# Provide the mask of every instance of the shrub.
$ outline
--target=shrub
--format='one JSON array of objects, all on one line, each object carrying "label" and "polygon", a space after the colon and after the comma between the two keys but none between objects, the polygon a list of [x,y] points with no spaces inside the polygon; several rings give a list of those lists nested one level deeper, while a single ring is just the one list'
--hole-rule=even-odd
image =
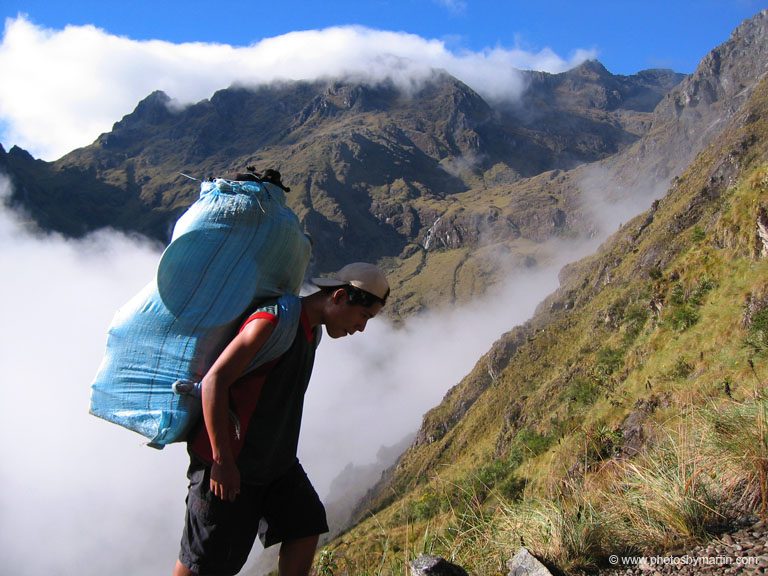
[{"label": "shrub", "polygon": [[326,547],[324,547],[320,554],[316,567],[315,567],[317,576],[334,576],[339,567],[335,557],[335,552]]},{"label": "shrub", "polygon": [[599,385],[593,380],[582,377],[576,377],[571,380],[565,393],[567,400],[571,403],[578,405],[591,405],[598,398],[599,392]]},{"label": "shrub", "polygon": [[510,453],[509,459],[510,463],[518,462],[521,463],[526,457],[534,457],[546,451],[552,444],[555,440],[554,436],[550,434],[541,434],[530,428],[520,430],[516,435]]},{"label": "shrub", "polygon": [[614,430],[600,422],[597,425],[587,430],[585,434],[586,438],[586,457],[589,462],[596,462],[605,460],[612,457],[620,451],[623,438],[622,430]]},{"label": "shrub", "polygon": [[440,499],[436,493],[431,490],[427,490],[416,500],[410,503],[410,514],[413,519],[418,521],[427,520],[437,515],[440,511]]},{"label": "shrub", "polygon": [[619,370],[624,365],[624,351],[620,348],[615,348],[607,346],[600,349],[597,353],[595,371],[600,376],[608,376]]},{"label": "shrub", "polygon": [[680,332],[683,332],[697,323],[700,316],[698,311],[693,307],[684,303],[672,309],[668,317],[668,321],[673,330]]},{"label": "shrub", "polygon": [[702,304],[705,295],[715,287],[716,283],[708,277],[704,276],[697,283],[689,293],[686,293],[684,286],[679,282],[674,285],[670,291],[669,300],[672,308],[668,316],[668,321],[670,325],[674,330],[682,332],[696,324],[700,317],[698,309]]},{"label": "shrub", "polygon": [[711,408],[703,413],[709,426],[710,434],[707,455],[712,467],[718,472],[719,484],[728,499],[735,499],[736,504],[745,507],[750,511],[758,507],[764,517],[768,510],[768,398],[759,398],[752,402],[728,404],[723,407]]},{"label": "shrub", "polygon": [[685,290],[683,286],[680,282],[676,282],[672,287],[670,291],[670,304],[676,306],[681,306],[685,304],[686,300]]},{"label": "shrub", "polygon": [[672,369],[670,370],[669,375],[671,378],[680,379],[686,378],[693,373],[694,366],[681,356],[682,357],[678,357]]},{"label": "shrub", "polygon": [[701,306],[701,305],[706,294],[716,287],[716,283],[707,276],[703,276],[697,283],[691,292],[687,299],[689,303],[695,306]]},{"label": "shrub", "polygon": [[636,303],[627,307],[624,316],[624,323],[625,329],[624,344],[628,345],[635,340],[642,330],[650,314],[647,304]]},{"label": "shrub", "polygon": [[755,313],[749,326],[748,334],[745,343],[757,353],[765,352],[768,348],[768,307]]}]

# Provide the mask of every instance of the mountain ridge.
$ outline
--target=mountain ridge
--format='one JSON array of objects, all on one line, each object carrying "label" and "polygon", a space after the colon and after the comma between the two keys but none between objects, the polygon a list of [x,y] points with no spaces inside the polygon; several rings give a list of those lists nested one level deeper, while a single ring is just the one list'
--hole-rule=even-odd
[{"label": "mountain ridge", "polygon": [[[446,201],[453,194],[488,185],[488,174],[496,184],[510,183],[544,170],[606,155],[632,136],[615,127],[604,117],[589,122],[596,136],[587,144],[561,144],[578,141],[569,127],[559,141],[520,123],[519,118],[494,110],[466,85],[440,72],[415,95],[404,96],[391,85],[364,86],[338,82],[290,83],[255,89],[235,87],[217,92],[211,98],[181,110],[170,109],[171,99],[159,92],[152,94],[92,145],[70,153],[54,163],[33,162],[14,153],[4,161],[28,193],[13,198],[34,215],[53,200],[34,187],[35,174],[42,174],[49,186],[65,176],[81,173],[92,196],[108,195],[113,187],[124,191],[124,203],[145,212],[145,225],[137,230],[165,242],[174,219],[195,198],[195,190],[176,173],[183,172],[201,179],[235,173],[245,164],[270,164],[281,169],[297,194],[292,206],[314,236],[330,239],[330,246],[338,245],[342,237],[351,234],[344,212],[349,209],[357,219],[370,221],[365,231],[379,237],[376,245],[388,247],[382,256],[397,256],[404,246],[424,235],[431,210],[412,206],[411,199]],[[82,222],[74,226],[76,208],[60,211],[63,220],[57,223],[52,214],[41,217],[41,225],[68,234],[82,234]],[[85,221],[86,230],[105,225],[126,229],[137,225],[119,218],[119,212],[105,212]],[[321,268],[332,267],[331,256],[319,254]],[[364,206],[369,197],[374,215]]]}]

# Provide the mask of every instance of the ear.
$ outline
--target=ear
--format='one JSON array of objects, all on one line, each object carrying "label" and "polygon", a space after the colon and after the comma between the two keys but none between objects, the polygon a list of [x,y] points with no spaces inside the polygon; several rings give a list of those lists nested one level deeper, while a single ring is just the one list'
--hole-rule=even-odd
[{"label": "ear", "polygon": [[339,304],[346,301],[347,297],[347,291],[343,288],[338,288],[332,293],[331,299],[334,304]]}]

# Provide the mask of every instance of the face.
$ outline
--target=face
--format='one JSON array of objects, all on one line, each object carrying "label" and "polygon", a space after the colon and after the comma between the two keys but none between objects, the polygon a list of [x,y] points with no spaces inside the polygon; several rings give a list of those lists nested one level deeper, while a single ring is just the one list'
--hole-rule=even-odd
[{"label": "face", "polygon": [[378,302],[369,307],[365,307],[358,305],[350,305],[347,301],[347,296],[345,290],[339,290],[332,296],[326,316],[325,328],[328,335],[332,338],[339,338],[359,332],[363,332],[369,320],[375,317],[382,308],[382,304]]}]

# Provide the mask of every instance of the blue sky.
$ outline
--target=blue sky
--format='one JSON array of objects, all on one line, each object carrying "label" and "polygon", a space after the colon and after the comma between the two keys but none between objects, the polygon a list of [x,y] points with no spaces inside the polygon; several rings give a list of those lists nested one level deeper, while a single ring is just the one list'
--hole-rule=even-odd
[{"label": "blue sky", "polygon": [[407,59],[410,75],[413,67],[444,67],[487,97],[515,96],[519,89],[509,71],[511,67],[560,72],[587,58],[598,58],[613,74],[632,74],[647,68],[669,68],[689,74],[712,48],[726,41],[735,27],[765,7],[756,0],[643,1],[625,0],[564,1],[413,0],[248,2],[235,0],[185,1],[135,0],[131,2],[24,0],[5,0],[0,11],[6,21],[0,51],[0,72],[5,88],[0,87],[0,142],[7,149],[15,143],[44,159],[53,159],[76,147],[86,145],[135,107],[136,103],[154,89],[163,89],[182,104],[201,99],[234,81],[270,80],[278,77],[299,78],[376,68],[393,50],[399,67]]},{"label": "blue sky", "polygon": [[725,41],[736,26],[765,7],[765,3],[749,0],[658,1],[614,0],[605,1],[547,0],[525,1],[453,0],[296,1],[254,2],[225,0],[191,1],[134,0],[130,2],[25,0],[4,0],[2,10],[4,18],[26,12],[34,23],[53,28],[75,25],[92,24],[114,34],[139,40],[162,39],[177,43],[199,41],[224,43],[243,46],[263,38],[281,35],[291,31],[319,29],[332,26],[356,24],[378,29],[412,33],[427,38],[444,40],[457,49],[479,50],[497,45],[509,47],[518,44],[534,52],[547,46],[565,58],[577,48],[598,49],[598,58],[614,74],[631,74],[649,67],[668,67],[684,73],[692,73],[701,58],[715,46]]}]

